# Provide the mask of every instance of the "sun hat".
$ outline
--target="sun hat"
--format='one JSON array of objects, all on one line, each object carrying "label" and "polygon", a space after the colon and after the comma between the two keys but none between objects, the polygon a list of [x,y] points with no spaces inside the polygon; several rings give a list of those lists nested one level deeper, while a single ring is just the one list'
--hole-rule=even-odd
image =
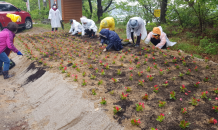
[{"label": "sun hat", "polygon": [[134,19],[131,19],[130,22],[130,27],[132,28],[136,28],[138,25],[138,21]]},{"label": "sun hat", "polygon": [[158,27],[154,27],[152,33],[154,35],[161,35],[161,31],[160,30]]}]

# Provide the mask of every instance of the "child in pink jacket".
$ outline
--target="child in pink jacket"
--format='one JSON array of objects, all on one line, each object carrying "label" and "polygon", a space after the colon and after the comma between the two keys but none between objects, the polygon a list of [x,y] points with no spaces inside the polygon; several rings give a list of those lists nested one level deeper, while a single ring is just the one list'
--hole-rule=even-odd
[{"label": "child in pink jacket", "polygon": [[[12,51],[16,53],[18,54],[16,55],[21,55],[23,54],[19,51],[17,49],[14,45],[13,43],[14,41],[15,33],[16,33],[18,29],[18,25],[16,23],[12,22],[10,22],[4,30],[0,32],[0,75],[3,75],[5,80],[6,79],[7,79],[13,76],[14,75],[9,75],[8,73],[10,65],[10,58],[9,60],[8,56],[10,53],[10,51]],[[3,64],[4,62],[4,66],[2,69]]]}]

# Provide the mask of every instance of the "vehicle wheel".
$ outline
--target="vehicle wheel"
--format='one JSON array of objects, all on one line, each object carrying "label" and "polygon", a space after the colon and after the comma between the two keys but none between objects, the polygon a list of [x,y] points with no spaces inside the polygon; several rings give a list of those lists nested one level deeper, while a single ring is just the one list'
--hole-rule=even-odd
[{"label": "vehicle wheel", "polygon": [[32,20],[28,18],[25,20],[25,29],[31,29],[32,27]]}]

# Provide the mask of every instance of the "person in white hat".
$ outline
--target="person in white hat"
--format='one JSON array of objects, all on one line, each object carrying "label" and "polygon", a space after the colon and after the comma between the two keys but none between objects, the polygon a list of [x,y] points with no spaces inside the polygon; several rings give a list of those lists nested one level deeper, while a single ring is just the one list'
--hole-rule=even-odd
[{"label": "person in white hat", "polygon": [[93,38],[95,35],[97,31],[97,26],[96,26],[94,21],[90,19],[88,19],[84,16],[80,18],[82,25],[82,36],[87,35],[89,35],[90,38]]},{"label": "person in white hat", "polygon": [[[135,47],[139,47],[140,45],[140,41],[145,39],[147,35],[147,31],[145,26],[144,21],[142,18],[138,17],[134,17],[132,18],[128,21],[126,30],[127,36],[127,40],[128,38],[130,42],[132,41],[135,46]],[[134,38],[134,32],[137,37],[137,40],[135,45]]]},{"label": "person in white hat", "polygon": [[71,19],[70,22],[71,27],[69,32],[71,36],[72,35],[77,35],[77,34],[82,32],[82,25],[80,23],[73,19]]}]

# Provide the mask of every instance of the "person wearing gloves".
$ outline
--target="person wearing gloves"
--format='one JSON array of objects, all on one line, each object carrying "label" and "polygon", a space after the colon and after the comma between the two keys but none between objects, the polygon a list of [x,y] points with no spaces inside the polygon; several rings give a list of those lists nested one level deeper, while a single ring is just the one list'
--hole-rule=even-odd
[{"label": "person wearing gloves", "polygon": [[160,26],[158,27],[154,27],[152,32],[149,33],[145,41],[146,45],[147,44],[151,41],[155,46],[161,49],[165,49],[169,46],[172,46],[176,44],[176,42],[170,42],[166,34],[166,32],[165,34],[162,30],[162,27]]},{"label": "person wearing gloves", "polygon": [[108,29],[112,31],[115,31],[115,22],[113,17],[107,17],[103,19],[100,24],[99,32],[103,29]]},{"label": "person wearing gloves", "polygon": [[[8,73],[10,65],[10,58],[9,60],[8,56],[10,53],[12,51],[16,53],[18,54],[16,55],[24,55],[21,52],[16,49],[13,43],[14,41],[15,33],[16,33],[18,29],[18,25],[17,24],[13,22],[9,22],[7,26],[4,30],[0,32],[0,75],[3,75],[5,80],[6,79],[7,79],[13,76],[14,75],[9,75]],[[4,66],[2,69],[3,64],[4,62]]]},{"label": "person wearing gloves", "polygon": [[[132,43],[136,46],[134,47],[139,47],[140,45],[140,41],[145,39],[147,35],[147,31],[145,27],[144,20],[142,18],[138,17],[134,17],[132,18],[128,21],[126,30],[127,36],[127,40],[128,38],[130,42],[134,42]],[[135,45],[134,38],[134,32],[137,37],[137,40]]]},{"label": "person wearing gloves", "polygon": [[121,51],[119,50],[123,49],[123,47],[121,43],[121,41],[118,35],[118,34],[113,31],[111,31],[107,29],[102,29],[99,33],[101,40],[100,46],[102,46],[104,43],[108,45],[107,46],[103,51],[107,51],[111,49],[113,49],[117,51]]},{"label": "person wearing gloves", "polygon": [[82,36],[87,35],[89,35],[90,38],[93,38],[95,35],[97,31],[97,26],[96,26],[94,21],[90,19],[88,19],[84,16],[80,18],[82,25]]},{"label": "person wearing gloves", "polygon": [[54,30],[54,28],[57,32],[58,28],[60,28],[61,27],[62,17],[60,12],[57,8],[56,3],[55,5],[54,3],[53,8],[50,9],[49,13],[49,17],[47,18],[51,21],[52,33]]},{"label": "person wearing gloves", "polygon": [[78,22],[75,20],[71,19],[70,22],[71,28],[69,32],[71,35],[76,35],[81,32],[82,32],[82,25]]}]

